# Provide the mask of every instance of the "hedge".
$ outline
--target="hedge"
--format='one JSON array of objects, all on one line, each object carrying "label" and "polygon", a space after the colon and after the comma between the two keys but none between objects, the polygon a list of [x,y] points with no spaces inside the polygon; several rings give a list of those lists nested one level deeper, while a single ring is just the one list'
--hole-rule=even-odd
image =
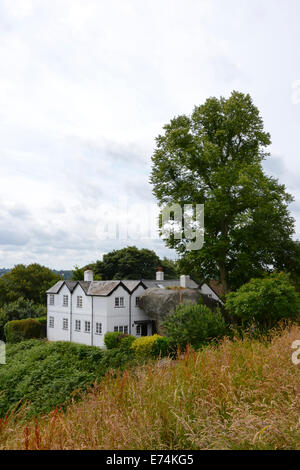
[{"label": "hedge", "polygon": [[5,336],[8,343],[17,343],[28,339],[37,338],[41,338],[45,337],[45,324],[43,324],[44,319],[32,319],[28,318],[30,319],[14,320],[9,322],[5,324],[4,329]]}]

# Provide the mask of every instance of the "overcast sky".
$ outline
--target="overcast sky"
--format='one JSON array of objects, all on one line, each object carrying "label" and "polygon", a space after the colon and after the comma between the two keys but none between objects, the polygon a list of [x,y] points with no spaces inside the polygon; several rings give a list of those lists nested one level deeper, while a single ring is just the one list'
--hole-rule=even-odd
[{"label": "overcast sky", "polygon": [[300,239],[299,141],[300,127],[300,38],[299,28],[300,0],[9,0],[0,0],[0,267],[11,267],[17,263],[37,262],[58,269],[68,269],[91,262],[112,249],[132,244],[153,249],[161,256],[175,256],[160,240],[142,239],[132,227],[130,240],[104,240],[100,233],[109,207],[143,205],[146,210],[132,209],[138,219],[145,227],[150,205],[155,202],[148,183],[155,137],[173,116],[183,113],[190,114],[194,106],[201,104],[210,96],[227,96],[234,90],[249,92],[262,114],[266,128],[272,135],[271,158],[265,164],[266,171],[279,179],[296,198],[290,209],[297,220],[297,235]]}]

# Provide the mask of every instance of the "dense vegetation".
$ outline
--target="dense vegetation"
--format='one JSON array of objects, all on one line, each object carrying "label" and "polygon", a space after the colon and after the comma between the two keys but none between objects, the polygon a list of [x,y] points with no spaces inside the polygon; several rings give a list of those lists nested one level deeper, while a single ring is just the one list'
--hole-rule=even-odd
[{"label": "dense vegetation", "polygon": [[186,449],[257,449],[300,449],[300,430],[299,425],[300,399],[299,367],[291,362],[291,344],[300,337],[300,327],[293,326],[282,331],[274,332],[270,342],[247,338],[231,341],[226,339],[217,347],[210,346],[199,352],[187,351],[182,359],[175,361],[166,359],[134,369],[122,375],[108,374],[83,401],[69,406],[65,413],[55,410],[46,416],[25,424],[11,416],[2,421],[0,428],[0,448],[5,449]]},{"label": "dense vegetation", "polygon": [[85,269],[89,268],[94,271],[95,279],[111,280],[112,279],[155,279],[155,272],[159,266],[163,268],[165,273],[165,279],[178,278],[177,266],[176,262],[166,258],[160,259],[153,250],[145,249],[139,249],[134,246],[129,246],[124,248],[110,252],[104,255],[102,261],[99,260],[87,266],[80,268],[76,267],[74,270],[72,279],[77,280],[82,280],[84,271]]},{"label": "dense vegetation", "polygon": [[38,304],[36,304],[31,300],[24,299],[22,296],[15,301],[8,304],[3,305],[0,309],[0,341],[5,339],[4,331],[4,327],[7,322],[14,320],[19,320],[29,318],[37,318],[42,317],[46,315],[46,306]]},{"label": "dense vegetation", "polygon": [[225,294],[239,287],[254,277],[260,277],[273,268],[290,272],[296,276],[300,274],[300,244],[293,241],[294,221],[287,206],[293,201],[293,197],[286,192],[286,188],[275,179],[266,175],[263,170],[262,161],[270,156],[267,149],[271,142],[269,133],[265,132],[262,118],[250,95],[234,91],[228,99],[212,97],[206,100],[204,104],[195,107],[191,115],[182,115],[174,117],[164,128],[162,134],[157,137],[155,150],[152,159],[152,168],[151,181],[156,198],[162,207],[176,203],[183,204],[205,204],[205,232],[203,249],[188,251],[187,231],[180,229],[181,239],[175,239],[172,233],[166,239],[167,245],[177,250],[181,255],[181,269],[195,278],[219,279],[222,284]]},{"label": "dense vegetation", "polygon": [[0,365],[0,416],[4,416],[6,412],[30,400],[28,411],[29,416],[47,412],[58,406],[62,405],[77,397],[80,393],[105,375],[110,368],[123,368],[135,363],[135,359],[130,351],[114,349],[108,352],[95,347],[63,342],[50,343],[45,340],[29,340],[12,345],[8,344],[6,350],[7,365]]}]

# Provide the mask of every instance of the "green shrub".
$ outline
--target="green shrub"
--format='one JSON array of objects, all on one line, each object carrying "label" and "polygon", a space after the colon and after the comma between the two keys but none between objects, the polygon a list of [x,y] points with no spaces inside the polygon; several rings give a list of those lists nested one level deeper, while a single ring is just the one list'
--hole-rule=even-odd
[{"label": "green shrub", "polygon": [[49,342],[44,339],[33,339],[14,344],[7,344],[6,351],[6,365],[0,365],[0,417],[5,416],[6,412],[17,406],[26,402],[28,406],[28,416],[46,413],[57,407],[66,405],[73,399],[78,399],[82,397],[82,393],[96,382],[100,382],[103,376],[111,369],[118,369],[123,371],[136,364],[137,362],[132,351],[127,351],[117,348],[109,350],[104,350],[94,346],[89,346],[62,341],[56,342]]},{"label": "green shrub", "polygon": [[136,337],[131,335],[122,335],[124,336],[119,336],[118,340],[120,349],[129,351],[133,342],[136,340]]},{"label": "green shrub", "polygon": [[156,357],[176,356],[176,345],[175,345],[173,340],[170,338],[163,336],[165,337],[158,337],[154,343],[153,342],[152,350],[152,354],[155,358]]},{"label": "green shrub", "polygon": [[5,336],[8,343],[15,343],[23,341],[28,339],[39,338],[45,337],[45,328],[43,324],[39,321],[35,319],[23,319],[21,320],[14,320],[7,323],[4,327]]},{"label": "green shrub", "polygon": [[235,292],[228,294],[226,298],[226,311],[243,326],[248,326],[254,323],[261,328],[271,328],[279,321],[285,319],[296,319],[299,315],[299,295],[292,284],[291,284],[287,275],[283,273],[273,273],[261,279],[253,279]]},{"label": "green shrub", "polygon": [[162,338],[162,337],[156,334],[152,336],[145,336],[137,338],[133,342],[131,346],[131,348],[134,352],[137,358],[145,358],[150,357],[153,355],[152,351],[153,345],[158,338]]},{"label": "green shrub", "polygon": [[8,322],[12,320],[19,320],[27,318],[34,318],[46,316],[46,307],[42,305],[36,304],[31,300],[25,299],[21,297],[15,301],[5,305],[0,308],[0,340],[4,338],[4,325]]},{"label": "green shrub", "polygon": [[107,349],[113,349],[119,347],[120,343],[119,342],[119,337],[123,335],[122,333],[118,332],[107,332],[104,337],[104,343]]},{"label": "green shrub", "polygon": [[212,340],[219,338],[225,335],[227,331],[225,320],[219,310],[214,314],[209,308],[202,304],[189,304],[178,306],[176,310],[169,315],[163,323],[164,328],[168,337],[176,344],[183,349],[184,349],[188,343],[197,349],[207,344]]}]

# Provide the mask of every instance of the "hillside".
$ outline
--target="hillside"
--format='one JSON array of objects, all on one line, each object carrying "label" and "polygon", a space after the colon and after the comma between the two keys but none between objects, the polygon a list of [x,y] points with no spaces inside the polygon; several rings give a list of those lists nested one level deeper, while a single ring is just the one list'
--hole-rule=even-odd
[{"label": "hillside", "polygon": [[57,410],[35,421],[25,424],[10,417],[3,421],[0,430],[1,449],[206,449],[300,449],[300,366],[295,366],[291,360],[291,343],[300,337],[300,326],[292,326],[273,335],[272,342],[262,342],[248,338],[234,341],[225,340],[217,347],[209,347],[201,352],[187,351],[184,357],[177,361],[167,359],[136,368],[116,378],[114,374],[108,374],[83,401],[69,406],[65,414]]}]

